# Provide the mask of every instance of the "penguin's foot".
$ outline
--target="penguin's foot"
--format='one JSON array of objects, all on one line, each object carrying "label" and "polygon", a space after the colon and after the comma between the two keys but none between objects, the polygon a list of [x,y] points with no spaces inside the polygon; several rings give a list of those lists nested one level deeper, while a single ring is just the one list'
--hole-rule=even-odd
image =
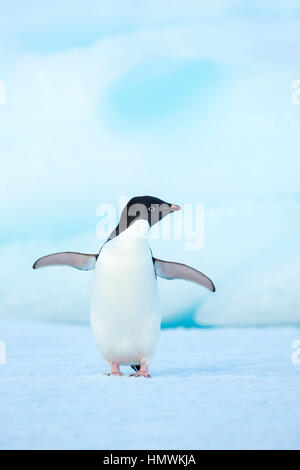
[{"label": "penguin's foot", "polygon": [[113,362],[111,366],[111,372],[106,374],[108,376],[121,376],[124,374],[120,371],[119,364],[115,362]]},{"label": "penguin's foot", "polygon": [[136,373],[130,375],[130,377],[140,377],[151,378],[151,375],[147,372],[142,372],[140,371]]},{"label": "penguin's foot", "polygon": [[130,377],[140,377],[151,378],[151,375],[149,374],[147,365],[145,363],[141,363],[139,371],[135,373],[130,375]]}]

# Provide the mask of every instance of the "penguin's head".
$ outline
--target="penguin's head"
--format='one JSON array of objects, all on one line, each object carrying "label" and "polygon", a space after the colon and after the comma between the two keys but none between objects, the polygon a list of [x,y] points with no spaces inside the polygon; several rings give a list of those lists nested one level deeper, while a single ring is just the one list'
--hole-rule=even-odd
[{"label": "penguin's head", "polygon": [[110,235],[109,239],[113,238],[121,233],[138,220],[143,220],[147,221],[150,227],[157,223],[170,213],[177,211],[181,209],[178,205],[169,203],[156,197],[150,196],[139,196],[131,199],[124,208],[121,215],[119,223],[115,230]]}]

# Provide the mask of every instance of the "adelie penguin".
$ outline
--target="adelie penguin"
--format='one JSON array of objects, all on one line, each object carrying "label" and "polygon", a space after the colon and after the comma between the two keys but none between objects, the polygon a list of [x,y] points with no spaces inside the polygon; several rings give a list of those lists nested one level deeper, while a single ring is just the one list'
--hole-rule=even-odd
[{"label": "adelie penguin", "polygon": [[150,377],[148,367],[154,355],[156,348],[160,331],[161,319],[157,281],[157,276],[166,279],[182,279],[194,282],[214,292],[215,288],[213,282],[205,275],[189,266],[179,263],[160,260],[153,257],[147,238],[149,228],[171,213],[181,209],[177,204],[170,204],[156,197],[144,196],[132,198],[124,208],[118,225],[101,248],[99,254],[87,254],[71,252],[66,252],[51,254],[38,259],[33,266],[34,270],[45,266],[66,265],[82,270],[88,270],[95,269],[90,321],[93,333],[100,352],[111,368],[110,375],[122,375],[119,365],[130,365],[134,370],[133,376]]}]

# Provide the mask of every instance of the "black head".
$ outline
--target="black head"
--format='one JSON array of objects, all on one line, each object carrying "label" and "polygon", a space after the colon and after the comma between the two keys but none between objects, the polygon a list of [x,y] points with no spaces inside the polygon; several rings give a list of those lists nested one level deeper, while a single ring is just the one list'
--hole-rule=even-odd
[{"label": "black head", "polygon": [[109,237],[111,239],[118,235],[129,227],[133,223],[138,220],[144,220],[148,221],[150,227],[151,227],[172,212],[180,210],[180,205],[172,204],[155,197],[148,196],[133,197],[127,204],[123,210],[120,219],[119,224]]}]

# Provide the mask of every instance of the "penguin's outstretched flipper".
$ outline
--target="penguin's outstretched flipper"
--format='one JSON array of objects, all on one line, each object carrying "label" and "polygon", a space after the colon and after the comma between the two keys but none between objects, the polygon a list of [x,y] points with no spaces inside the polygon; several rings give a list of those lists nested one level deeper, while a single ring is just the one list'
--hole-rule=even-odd
[{"label": "penguin's outstretched flipper", "polygon": [[33,265],[33,269],[36,269],[49,266],[56,266],[61,265],[70,266],[77,269],[87,271],[95,268],[96,261],[98,255],[94,254],[88,254],[72,252],[62,252],[58,253],[52,254],[39,258]]},{"label": "penguin's outstretched flipper", "polygon": [[201,285],[206,288],[212,292],[215,292],[215,287],[212,281],[207,276],[193,268],[184,264],[166,261],[161,260],[154,258],[153,259],[156,275],[162,278],[170,280],[175,279],[181,279],[193,282]]}]

